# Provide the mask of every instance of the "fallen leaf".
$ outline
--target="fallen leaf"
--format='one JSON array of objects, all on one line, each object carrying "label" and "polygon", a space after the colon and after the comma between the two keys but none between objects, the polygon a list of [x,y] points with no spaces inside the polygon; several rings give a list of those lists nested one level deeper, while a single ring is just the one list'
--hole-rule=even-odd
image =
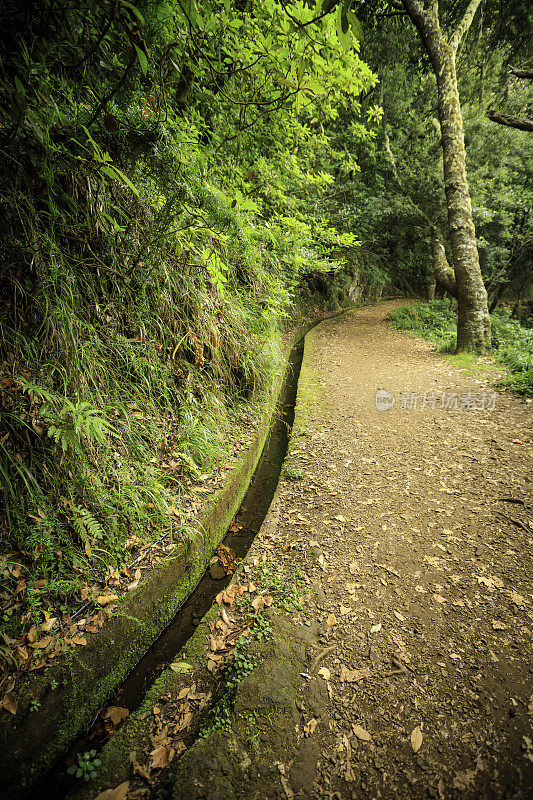
[{"label": "fallen leaf", "polygon": [[352,725],[353,733],[359,740],[368,742],[372,741],[372,737],[370,733],[360,725]]},{"label": "fallen leaf", "polygon": [[152,769],[160,769],[165,767],[169,764],[171,757],[173,751],[163,746],[160,746],[151,752],[150,754],[152,758]]},{"label": "fallen leaf", "polygon": [[436,602],[440,604],[447,602],[447,601],[442,595],[438,594],[434,594],[433,596],[435,601]]},{"label": "fallen leaf", "polygon": [[416,726],[413,730],[410,737],[412,748],[415,753],[419,751],[421,747],[423,739],[423,735],[420,726]]},{"label": "fallen leaf", "polygon": [[382,624],[381,622],[372,626],[370,630],[370,633],[376,633],[382,630]]},{"label": "fallen leaf", "polygon": [[232,624],[226,610],[223,607],[220,613],[222,620],[228,625]]},{"label": "fallen leaf", "polygon": [[139,764],[135,758],[132,758],[132,764],[133,774],[137,775],[145,780],[149,785],[153,784],[149,773],[145,767]]},{"label": "fallen leaf", "polygon": [[113,789],[107,789],[100,793],[94,800],[125,800],[130,786],[130,780],[122,783],[118,786]]},{"label": "fallen leaf", "polygon": [[304,731],[306,735],[307,736],[311,736],[314,732],[318,724],[318,723],[317,719],[313,718],[309,721],[309,722],[304,725]]},{"label": "fallen leaf", "polygon": [[492,623],[492,628],[495,630],[506,630],[508,626],[502,622],[497,620],[493,620]]},{"label": "fallen leaf", "polygon": [[331,673],[329,669],[326,667],[322,667],[322,668],[318,670],[318,675],[319,675],[325,679],[323,680],[329,681],[331,677]]},{"label": "fallen leaf", "polygon": [[371,676],[372,672],[368,669],[355,669],[351,670],[342,665],[340,673],[340,682],[356,683],[366,678]]},{"label": "fallen leaf", "polygon": [[112,706],[108,708],[108,709],[103,719],[107,719],[116,727],[129,716],[129,710],[125,708],[116,706]]},{"label": "fallen leaf", "polygon": [[11,692],[7,692],[4,696],[2,702],[2,707],[7,711],[13,715],[16,715],[18,706],[17,697]]},{"label": "fallen leaf", "polygon": [[118,596],[115,594],[108,594],[102,595],[97,597],[97,603],[102,606],[104,606],[119,600]]},{"label": "fallen leaf", "polygon": [[265,605],[265,601],[263,596],[259,595],[258,595],[253,599],[251,604],[254,609],[256,613],[258,613],[264,609]]},{"label": "fallen leaf", "polygon": [[185,687],[180,690],[180,691],[178,695],[178,700],[184,699],[189,693],[191,687]]},{"label": "fallen leaf", "polygon": [[526,606],[526,601],[524,597],[515,591],[513,590],[510,594],[510,598],[511,602],[523,610]]}]

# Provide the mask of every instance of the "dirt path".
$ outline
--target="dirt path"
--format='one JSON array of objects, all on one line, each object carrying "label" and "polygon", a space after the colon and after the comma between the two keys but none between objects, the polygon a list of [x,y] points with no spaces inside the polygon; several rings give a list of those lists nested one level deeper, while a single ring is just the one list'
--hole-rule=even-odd
[{"label": "dirt path", "polygon": [[[485,384],[452,367],[427,344],[394,331],[384,320],[393,303],[358,310],[340,319],[325,322],[312,332],[306,351],[306,376],[316,375],[319,399],[298,416],[287,473],[295,480],[283,482],[279,490],[275,532],[259,538],[252,553],[274,553],[284,566],[299,567],[310,589],[302,611],[293,621],[312,628],[318,623],[319,647],[313,668],[327,680],[331,704],[309,736],[320,743],[320,754],[313,753],[314,782],[293,774],[287,795],[336,798],[533,798],[533,699],[531,547],[532,460],[531,405],[507,395],[481,397]],[[391,410],[377,411],[375,397],[378,388],[392,393],[397,401]],[[442,393],[458,393],[458,408],[441,408]],[[311,715],[303,700],[300,706],[302,730]],[[490,407],[474,410],[460,407],[474,402]]]}]

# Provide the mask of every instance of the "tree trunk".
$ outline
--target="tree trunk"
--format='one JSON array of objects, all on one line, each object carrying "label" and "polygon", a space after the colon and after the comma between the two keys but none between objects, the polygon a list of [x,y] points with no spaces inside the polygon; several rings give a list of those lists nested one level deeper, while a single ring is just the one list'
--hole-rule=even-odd
[{"label": "tree trunk", "polygon": [[470,197],[466,174],[466,157],[464,143],[462,117],[456,76],[455,55],[459,42],[467,30],[481,0],[471,0],[457,29],[449,43],[441,31],[438,13],[438,2],[435,0],[427,7],[418,0],[401,0],[416,29],[431,59],[437,82],[438,96],[438,110],[442,139],[444,178],[450,236],[457,290],[458,311],[457,350],[470,350],[482,354],[490,351],[490,319],[487,306],[487,296],[480,269]]},{"label": "tree trunk", "polygon": [[433,266],[433,271],[435,279],[451,296],[457,298],[457,290],[454,272],[450,266],[447,259],[443,240],[437,226],[431,228],[431,246]]},{"label": "tree trunk", "polygon": [[457,289],[458,311],[457,350],[470,350],[483,354],[491,350],[490,319],[487,304],[487,295],[481,274],[469,191],[466,174],[466,157],[464,145],[463,128],[455,67],[455,52],[447,42],[442,42],[438,50],[438,67],[437,76],[439,118],[441,123],[444,175],[450,235]]}]

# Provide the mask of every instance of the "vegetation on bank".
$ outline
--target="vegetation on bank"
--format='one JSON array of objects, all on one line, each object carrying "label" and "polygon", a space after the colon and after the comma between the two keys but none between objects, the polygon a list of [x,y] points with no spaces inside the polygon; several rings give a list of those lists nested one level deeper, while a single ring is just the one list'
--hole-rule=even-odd
[{"label": "vegetation on bank", "polygon": [[[332,15],[315,24],[313,37],[289,19],[280,3],[270,0],[250,12],[220,0],[200,4],[150,0],[70,3],[30,2],[4,5],[0,41],[1,258],[0,263],[0,516],[4,657],[28,668],[32,654],[21,635],[29,630],[38,636],[81,600],[96,601],[95,582],[114,576],[148,543],[168,530],[174,542],[188,536],[187,520],[214,485],[205,483],[245,443],[281,365],[282,330],[312,288],[345,267],[354,274],[358,243],[355,234],[329,222],[320,200],[333,181],[331,167],[345,156],[331,150],[323,124],[376,79],[358,56],[358,41]],[[293,11],[303,24],[313,15],[302,3]],[[361,139],[371,135],[360,125]]]},{"label": "vegetation on bank", "polygon": [[[533,396],[533,319],[531,315],[523,316],[520,320],[512,318],[510,309],[503,308],[491,315],[492,341],[492,353],[495,360],[509,369],[509,375],[499,380],[497,384],[518,394]],[[456,338],[456,315],[450,300],[436,300],[429,302],[403,306],[391,312],[388,318],[398,330],[408,331],[435,344],[441,352],[449,353],[453,352]]]}]

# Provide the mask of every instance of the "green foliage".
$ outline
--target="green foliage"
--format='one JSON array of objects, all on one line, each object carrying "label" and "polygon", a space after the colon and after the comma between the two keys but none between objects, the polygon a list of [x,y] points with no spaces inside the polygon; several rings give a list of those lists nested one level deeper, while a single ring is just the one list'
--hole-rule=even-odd
[{"label": "green foliage", "polygon": [[207,720],[200,730],[199,737],[204,738],[216,730],[231,731],[231,714],[235,698],[235,691],[238,684],[254,671],[257,664],[247,651],[248,637],[244,636],[239,639],[235,648],[232,661],[224,672],[224,688],[215,705],[210,711]]},{"label": "green foliage", "polygon": [[79,753],[76,757],[75,763],[67,769],[68,774],[74,775],[76,778],[81,779],[87,782],[93,779],[97,776],[97,769],[101,762],[97,757],[97,750],[92,750],[83,753]]},{"label": "green foliage", "polygon": [[[257,416],[280,363],[281,329],[307,272],[330,274],[354,263],[359,246],[357,232],[339,226],[324,209],[324,196],[333,184],[332,171],[345,154],[333,152],[323,126],[377,80],[359,57],[360,28],[348,6],[309,25],[317,10],[300,0],[289,5],[269,0],[250,9],[221,0],[182,3],[171,0],[48,2],[7,0],[0,12],[0,201],[2,205],[0,269],[1,334],[0,339],[0,528],[4,550],[22,552],[26,579],[46,579],[46,589],[30,597],[32,621],[75,603],[80,581],[100,577],[108,565],[120,566],[132,555],[125,544],[134,536],[144,543],[166,529],[176,541],[186,535],[184,508],[196,501],[201,474],[224,462],[242,415]],[[14,631],[25,609],[21,603],[10,622]]]},{"label": "green foliage", "polygon": [[497,358],[509,367],[510,375],[500,380],[499,384],[518,394],[533,396],[533,329],[524,327],[520,322],[509,318],[509,312],[503,311],[492,316],[492,342]]},{"label": "green foliage", "polygon": [[388,315],[388,319],[393,322],[394,326],[401,330],[410,331],[421,337],[433,342],[443,349],[449,349],[456,340],[456,312],[452,310],[450,301],[442,300],[436,300],[426,303],[418,303],[397,308]]},{"label": "green foliage", "polygon": [[302,469],[290,464],[284,465],[283,475],[287,480],[292,481],[297,481],[302,480],[305,474]]}]

